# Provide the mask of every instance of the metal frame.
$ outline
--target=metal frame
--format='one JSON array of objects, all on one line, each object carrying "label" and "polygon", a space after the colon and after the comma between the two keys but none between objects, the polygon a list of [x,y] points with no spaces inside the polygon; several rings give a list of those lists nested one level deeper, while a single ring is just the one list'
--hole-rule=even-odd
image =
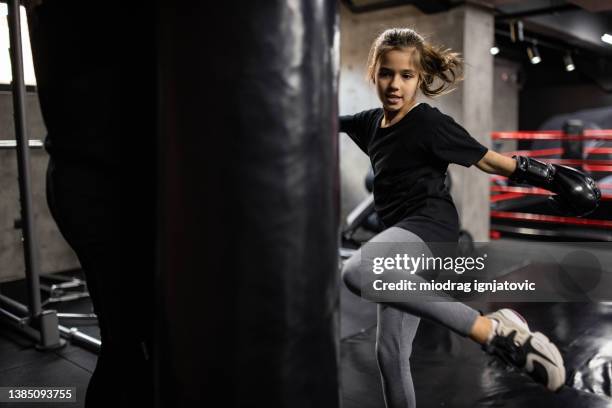
[{"label": "metal frame", "polygon": [[[50,295],[42,304],[44,306],[53,303],[65,302],[90,297],[85,280],[71,276],[66,276],[59,274],[46,274],[39,277],[47,282],[39,284],[41,289]],[[92,314],[80,314],[84,318],[91,318]],[[65,314],[58,313],[58,317],[64,317]]]}]

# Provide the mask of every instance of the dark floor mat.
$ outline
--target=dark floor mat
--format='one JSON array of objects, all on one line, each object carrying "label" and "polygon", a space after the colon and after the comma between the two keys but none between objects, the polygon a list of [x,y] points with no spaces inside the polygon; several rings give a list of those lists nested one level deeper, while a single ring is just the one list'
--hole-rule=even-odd
[{"label": "dark floor mat", "polygon": [[[563,353],[568,374],[566,385],[559,393],[551,393],[525,375],[504,366],[493,358],[483,353],[475,343],[427,321],[421,322],[414,344],[411,365],[418,407],[591,407],[595,408],[612,406],[612,400],[609,396],[612,355],[611,351],[612,339],[609,334],[612,329],[612,322],[608,317],[612,312],[612,306],[600,304],[562,304],[532,303],[528,304],[490,305],[491,309],[502,307],[512,307],[518,310],[527,318],[532,328],[546,332],[559,347]],[[379,375],[374,352],[376,328],[372,327],[364,332],[344,339],[341,344],[341,373],[344,408],[384,408]]]}]

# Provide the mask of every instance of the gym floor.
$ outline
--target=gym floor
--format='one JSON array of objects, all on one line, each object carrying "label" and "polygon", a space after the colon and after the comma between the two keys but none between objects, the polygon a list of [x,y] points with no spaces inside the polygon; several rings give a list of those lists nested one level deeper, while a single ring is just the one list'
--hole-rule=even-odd
[{"label": "gym floor", "polygon": [[[467,303],[485,313],[504,307],[514,308],[524,316],[532,329],[545,333],[559,348],[564,357],[567,373],[566,386],[557,393],[551,393],[528,377],[510,369],[482,351],[475,343],[426,320],[421,320],[413,345],[411,368],[418,407],[612,407],[612,321],[609,316],[612,312],[612,303],[557,303],[532,302],[528,303]],[[341,291],[341,338],[341,376],[345,408],[384,408],[378,370],[375,358],[376,305],[361,299],[349,292],[343,285]],[[505,248],[509,249],[509,259],[515,258],[518,264],[523,259],[518,249],[524,240],[502,239]],[[525,274],[538,272],[527,268]]]},{"label": "gym floor", "polygon": [[[78,408],[84,406],[85,391],[91,375],[96,365],[97,355],[81,347],[67,343],[65,347],[53,351],[41,352],[36,349],[28,338],[18,333],[0,319],[0,382],[0,386],[16,386],[25,387],[29,386],[48,387],[56,386],[69,387],[76,387],[76,403],[54,404],[54,408]],[[78,299],[69,302],[57,303],[49,307],[63,313],[92,313],[91,303],[89,299]],[[25,280],[0,284],[0,293],[26,305],[25,295],[26,291]],[[71,326],[78,326],[79,330],[91,336],[99,338],[99,330],[95,322],[87,321],[72,321]],[[14,407],[19,408],[48,406],[48,404],[32,403],[6,403],[0,405],[4,408]],[[82,274],[76,272],[75,276],[83,278]],[[68,325],[67,321],[60,321],[61,324]]]},{"label": "gym floor", "polygon": [[[609,340],[612,336],[612,322],[608,317],[612,311],[612,303],[546,303],[490,304],[473,306],[484,312],[502,307],[513,307],[526,317],[531,327],[544,332],[558,345],[564,356],[567,372],[567,385],[558,393],[552,394],[525,376],[505,367],[491,357],[485,354],[472,342],[426,321],[421,321],[415,341],[411,363],[418,407],[612,407],[612,347]],[[37,351],[28,340],[6,326],[0,326],[0,386],[16,384],[23,386],[75,386],[77,390],[77,402],[55,406],[73,408],[82,407],[86,386],[96,361],[96,354],[69,344],[61,349],[44,353]],[[376,305],[358,298],[341,286],[341,373],[343,404],[345,408],[384,408],[374,352],[375,339]],[[61,304],[57,310],[69,313],[90,313],[91,305],[87,298]],[[1,293],[23,302],[24,281],[0,284]],[[96,326],[83,322],[78,328],[87,334],[100,337]],[[24,403],[2,405],[6,407],[27,408]]]},{"label": "gym floor", "polygon": [[[563,354],[567,371],[567,385],[558,393],[551,393],[528,377],[506,368],[496,360],[485,354],[471,340],[461,337],[427,321],[422,320],[414,342],[411,366],[418,407],[612,407],[611,383],[612,363],[612,350],[609,341],[612,330],[612,322],[603,320],[612,312],[612,304],[576,303],[545,303],[495,304],[489,303],[486,310],[492,310],[502,307],[511,307],[521,312],[533,328],[547,333]],[[362,323],[363,329],[343,338],[341,344],[342,377],[344,408],[383,408],[384,404],[374,352],[376,305],[361,300],[343,288],[343,310],[352,309],[342,317],[353,320],[342,325],[358,326],[357,318]],[[357,313],[355,306],[359,306],[363,310]]]}]

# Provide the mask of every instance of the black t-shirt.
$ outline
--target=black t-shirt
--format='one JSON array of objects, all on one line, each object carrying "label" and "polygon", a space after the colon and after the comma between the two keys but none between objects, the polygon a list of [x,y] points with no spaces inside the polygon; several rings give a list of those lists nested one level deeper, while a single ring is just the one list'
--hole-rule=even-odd
[{"label": "black t-shirt", "polygon": [[459,228],[458,214],[445,183],[446,172],[449,162],[468,167],[478,162],[487,153],[487,148],[471,137],[467,131],[447,115],[425,103],[420,103],[407,113],[398,123],[386,128],[380,128],[383,112],[381,108],[369,110],[340,118],[340,130],[348,134],[351,138],[370,158],[374,173],[374,197],[376,210],[385,227],[396,226],[409,230],[428,242],[454,242],[458,240]]}]

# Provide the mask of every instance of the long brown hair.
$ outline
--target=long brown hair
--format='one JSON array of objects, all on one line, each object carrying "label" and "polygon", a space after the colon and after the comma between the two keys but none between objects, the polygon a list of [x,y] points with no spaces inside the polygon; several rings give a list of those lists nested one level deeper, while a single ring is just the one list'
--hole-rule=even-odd
[{"label": "long brown hair", "polygon": [[[463,61],[459,54],[448,49],[430,44],[417,32],[408,28],[392,28],[384,31],[373,42],[369,53],[367,71],[367,79],[374,83],[377,65],[382,55],[391,50],[405,50],[412,51],[415,66],[419,72],[419,88],[425,96],[434,96],[450,92],[458,81],[462,80]],[[436,78],[440,79],[442,83],[436,87],[432,87]]]}]

